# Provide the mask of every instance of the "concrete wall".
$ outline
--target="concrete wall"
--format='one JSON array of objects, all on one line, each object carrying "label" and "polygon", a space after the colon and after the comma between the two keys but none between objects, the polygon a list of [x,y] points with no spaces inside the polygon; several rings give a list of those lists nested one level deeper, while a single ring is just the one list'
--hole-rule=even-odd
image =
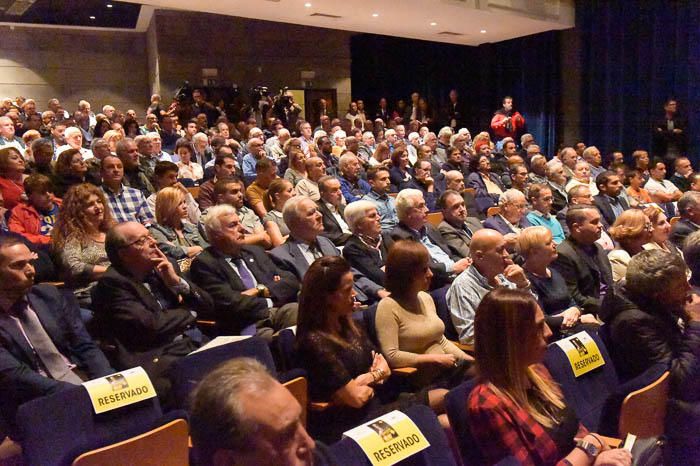
[{"label": "concrete wall", "polygon": [[160,82],[152,84],[151,88],[160,88],[164,97],[169,96],[187,79],[193,84],[201,82],[201,68],[218,68],[220,79],[237,84],[243,93],[247,94],[248,89],[257,85],[265,85],[275,92],[281,87],[303,88],[300,71],[314,71],[313,87],[317,89],[338,89],[338,109],[346,109],[351,99],[350,66],[351,61],[349,32],[208,14],[176,11],[157,11],[154,17],[156,24],[159,54]]},{"label": "concrete wall", "polygon": [[49,98],[58,97],[68,112],[75,111],[79,100],[84,98],[91,102],[93,110],[99,109],[108,102],[121,109],[133,108],[139,112],[144,111],[148,104],[146,45],[145,34],[122,32],[78,31],[62,29],[15,27],[2,26],[0,30],[0,96],[14,97],[20,95],[37,99],[39,109],[45,109]]}]

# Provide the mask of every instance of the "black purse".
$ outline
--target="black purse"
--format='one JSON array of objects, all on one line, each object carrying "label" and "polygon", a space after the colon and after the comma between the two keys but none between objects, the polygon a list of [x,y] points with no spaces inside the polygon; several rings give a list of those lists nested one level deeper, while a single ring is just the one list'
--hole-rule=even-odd
[{"label": "black purse", "polygon": [[632,466],[664,466],[664,451],[666,444],[665,437],[661,436],[659,437],[651,437],[643,439],[637,438],[631,450],[633,459],[632,462]]}]

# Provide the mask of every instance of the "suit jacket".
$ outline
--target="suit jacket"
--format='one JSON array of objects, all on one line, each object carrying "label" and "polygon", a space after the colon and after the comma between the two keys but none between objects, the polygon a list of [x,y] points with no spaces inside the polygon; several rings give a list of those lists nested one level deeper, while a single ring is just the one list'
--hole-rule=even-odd
[{"label": "suit jacket", "polygon": [[[610,200],[607,196],[602,194],[598,194],[593,198],[595,206],[598,208],[607,226],[612,226],[616,219],[616,217],[610,204]],[[618,197],[621,206],[624,210],[628,210],[630,207],[627,201],[621,196]]]},{"label": "suit jacket", "polygon": [[[201,316],[224,322],[226,328],[237,333],[246,326],[269,317],[268,301],[264,298],[247,296],[242,294],[247,288],[221,252],[210,246],[195,258],[191,266],[190,277],[213,298],[214,306]],[[272,302],[276,307],[296,300],[300,286],[299,282],[292,273],[282,270],[276,266],[260,246],[243,246],[240,256],[259,284],[265,285],[270,291]],[[276,275],[280,280],[275,280]]]},{"label": "suit jacket", "polygon": [[611,266],[606,253],[601,246],[596,243],[592,246],[595,252],[593,257],[586,253],[583,248],[569,237],[557,246],[558,257],[552,265],[564,278],[570,293],[578,305],[583,308],[583,312],[597,314],[600,310],[601,299],[600,288],[601,283],[605,284],[611,293],[613,282]]},{"label": "suit jacket", "polygon": [[[431,258],[429,266],[434,275],[431,284],[431,289],[436,289],[448,284],[452,281],[451,273],[447,271],[446,265]],[[425,232],[431,242],[439,247],[455,261],[461,258],[452,253],[449,247],[441,235],[439,231],[430,224],[425,224]],[[410,240],[419,241],[420,239],[417,234],[403,223],[399,223],[390,233],[391,241]],[[391,250],[391,245],[388,245],[388,250]]]},{"label": "suit jacket", "polygon": [[[286,242],[270,251],[271,259],[281,268],[294,274],[301,283],[305,274],[309,267],[308,263],[302,252],[294,239],[291,236]],[[355,284],[354,288],[357,294],[357,299],[361,302],[369,302],[377,300],[377,292],[383,287],[370,280],[358,270],[353,268],[352,271],[354,276]],[[340,252],[329,239],[323,236],[318,236],[316,239],[317,245],[323,256],[339,256]]]},{"label": "suit jacket", "polygon": [[[496,205],[499,196],[489,193],[480,173],[475,172],[468,175],[467,180],[467,187],[476,189],[475,199],[476,207],[480,213],[486,212],[491,207]],[[492,182],[499,186],[501,190],[505,191],[500,179],[495,173],[490,173],[489,176]]]},{"label": "suit jacket", "polygon": [[[465,230],[461,228],[456,228],[444,220],[438,225],[438,230],[453,255],[464,258],[469,256],[469,250],[471,239],[467,234]],[[483,227],[481,223],[478,219],[472,217],[468,217],[465,222],[466,226],[471,230],[472,234]]]},{"label": "suit jacket", "polygon": [[682,218],[674,224],[671,231],[670,239],[673,244],[678,248],[682,250],[687,236],[699,229],[691,223],[688,219]]},{"label": "suit jacket", "polygon": [[[69,301],[56,287],[45,284],[33,286],[27,296],[27,300],[39,319],[43,327],[61,354],[67,358],[91,378],[101,377],[114,372],[106,358],[87,332],[81,319],[77,303]],[[0,417],[13,425],[16,411],[19,405],[32,399],[51,394],[75,385],[43,376],[38,371],[37,358],[18,326],[3,320],[0,324],[0,398]]]},{"label": "suit jacket", "polygon": [[385,272],[380,269],[384,266],[388,254],[387,243],[387,234],[382,234],[382,241],[378,250],[368,247],[358,236],[354,235],[349,237],[343,248],[342,255],[351,265],[375,283],[383,285],[385,278]]},{"label": "suit jacket", "polygon": [[553,197],[553,201],[551,209],[552,214],[555,214],[565,208],[568,204],[568,200],[561,192],[550,185]]},{"label": "suit jacket", "polygon": [[[321,234],[329,239],[337,246],[342,246],[351,235],[348,233],[344,233],[340,225],[323,200],[317,201],[319,211],[322,215],[322,219],[324,230]],[[341,204],[339,210],[341,217],[343,216],[344,208]]]},{"label": "suit jacket", "polygon": [[[501,215],[495,215],[488,218],[484,221],[483,227],[492,229],[497,231],[504,235],[514,232],[502,217]],[[526,216],[523,216],[519,223],[519,228],[525,228],[531,226],[530,222],[528,221]]]},{"label": "suit jacket", "polygon": [[205,312],[213,306],[211,298],[192,282],[186,280],[190,288],[189,294],[177,295],[172,291],[158,278],[153,283],[165,299],[172,304],[167,308],[163,308],[152,292],[147,289],[143,282],[137,280],[126,272],[111,266],[92,290],[92,305],[95,312],[96,325],[103,337],[117,347],[112,360],[119,370],[141,365],[154,379],[164,375],[171,363],[195,350],[198,345],[183,333],[194,326],[196,318],[190,311]]}]

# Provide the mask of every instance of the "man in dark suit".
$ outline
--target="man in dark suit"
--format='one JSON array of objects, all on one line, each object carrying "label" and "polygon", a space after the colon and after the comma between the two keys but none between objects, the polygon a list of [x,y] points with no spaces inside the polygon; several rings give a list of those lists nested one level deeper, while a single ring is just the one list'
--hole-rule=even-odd
[{"label": "man in dark suit", "polygon": [[324,230],[321,234],[329,239],[337,246],[343,246],[351,234],[351,233],[343,217],[344,208],[342,204],[343,198],[340,181],[336,177],[330,176],[323,176],[318,181],[320,199],[317,203],[319,211],[322,216],[322,221]]},{"label": "man in dark suit", "polygon": [[296,324],[297,306],[295,302],[299,288],[299,282],[292,273],[279,269],[260,246],[244,246],[244,233],[235,209],[228,205],[219,205],[209,209],[205,221],[206,234],[212,245],[196,257],[192,264],[190,274],[193,280],[212,297],[215,306],[205,316],[210,316],[224,329],[238,334],[245,326],[256,324],[258,335],[271,339],[274,332]]},{"label": "man in dark suit", "polygon": [[34,286],[35,272],[31,263],[35,256],[19,239],[7,236],[0,236],[0,380],[0,417],[12,427],[18,406],[32,399],[48,395],[79,384],[86,380],[107,375],[114,372],[106,358],[88,334],[81,320],[77,303],[67,301],[63,294],[54,287],[46,284]]},{"label": "man in dark suit", "polygon": [[469,256],[469,249],[472,237],[475,232],[483,228],[479,220],[473,217],[468,217],[468,213],[462,195],[456,191],[449,190],[442,194],[438,200],[438,207],[441,211],[444,219],[438,226],[438,230],[453,255],[464,258]]},{"label": "man in dark suit", "polygon": [[500,196],[499,203],[500,210],[499,214],[488,217],[484,222],[483,226],[500,232],[506,240],[507,248],[510,252],[514,251],[517,241],[518,235],[521,229],[531,226],[525,215],[527,207],[527,202],[524,194],[520,191],[516,189],[508,189]]},{"label": "man in dark suit", "polygon": [[570,233],[569,237],[557,246],[558,256],[553,265],[565,279],[570,294],[584,313],[598,314],[602,299],[607,291],[612,291],[613,280],[611,267],[606,254],[602,247],[596,242],[600,237],[603,228],[600,214],[595,206],[581,205],[569,207],[566,220]]},{"label": "man in dark suit", "polygon": [[677,114],[677,101],[674,99],[668,99],[664,105],[664,116],[655,121],[653,125],[653,154],[658,157],[662,157],[668,168],[672,167],[677,157],[685,153],[687,144],[687,120]]},{"label": "man in dark suit", "polygon": [[200,347],[204,338],[196,327],[196,311],[205,311],[213,305],[210,297],[193,283],[181,277],[177,266],[162,253],[146,228],[135,222],[127,222],[116,225],[107,232],[105,247],[111,266],[99,280],[92,292],[92,300],[96,323],[102,337],[116,347],[112,360],[119,370],[141,365],[153,380],[159,395],[166,396],[170,385],[167,379],[167,371],[173,362]]},{"label": "man in dark suit", "polygon": [[594,197],[594,204],[599,210],[605,225],[608,227],[613,225],[617,217],[630,207],[626,199],[620,195],[623,188],[622,182],[617,174],[612,171],[605,171],[596,176],[596,184],[599,190],[599,194]]},{"label": "man in dark suit", "polygon": [[461,127],[465,126],[465,118],[466,114],[464,110],[464,106],[459,99],[458,93],[455,89],[451,89],[449,95],[449,101],[444,111],[443,123],[451,128],[456,132]]},{"label": "man in dark suit", "polygon": [[428,210],[421,191],[412,189],[407,189],[400,192],[396,199],[397,215],[400,223],[390,232],[390,238],[394,241],[406,239],[421,242],[427,249],[431,256],[430,267],[434,275],[431,284],[431,289],[437,289],[449,283],[471,264],[471,259],[463,258],[453,254],[437,229],[427,223],[427,216]]},{"label": "man in dark suit", "polygon": [[[276,264],[283,269],[293,273],[300,282],[311,264],[318,258],[325,256],[339,256],[340,252],[329,239],[320,235],[323,231],[322,217],[316,204],[311,199],[301,196],[296,196],[286,202],[283,212],[283,218],[290,231],[290,235],[286,242],[270,251],[271,257]],[[366,303],[370,303],[389,295],[387,291],[381,286],[370,280],[357,270],[353,269],[353,273],[355,280],[355,289],[358,301]]]},{"label": "man in dark suit", "polygon": [[673,226],[671,232],[670,240],[681,250],[684,246],[684,242],[688,235],[700,229],[700,192],[688,191],[679,200],[677,206],[681,218]]}]

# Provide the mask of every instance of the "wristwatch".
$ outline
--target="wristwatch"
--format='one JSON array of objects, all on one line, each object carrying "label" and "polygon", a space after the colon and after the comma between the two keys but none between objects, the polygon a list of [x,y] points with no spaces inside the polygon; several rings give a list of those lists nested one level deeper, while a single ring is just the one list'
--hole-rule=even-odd
[{"label": "wristwatch", "polygon": [[576,447],[584,451],[589,458],[594,459],[598,456],[601,450],[599,447],[591,443],[581,439],[576,441]]},{"label": "wristwatch", "polygon": [[264,297],[267,287],[263,284],[257,284],[256,287],[258,294],[259,297]]}]

